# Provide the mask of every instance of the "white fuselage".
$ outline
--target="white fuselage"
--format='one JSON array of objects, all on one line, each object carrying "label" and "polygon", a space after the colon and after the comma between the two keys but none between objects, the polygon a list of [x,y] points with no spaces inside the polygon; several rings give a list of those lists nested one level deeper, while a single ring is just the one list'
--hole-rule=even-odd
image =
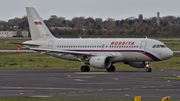
[{"label": "white fuselage", "polygon": [[[107,38],[109,39],[101,38],[93,38],[95,39],[87,38],[82,38],[72,39],[74,38],[69,39],[59,38],[61,39],[55,38],[51,39],[43,40],[40,39],[35,41],[30,41],[31,44],[37,44],[41,45],[37,48],[40,48],[53,49],[60,50],[80,52],[85,52],[89,53],[93,55],[111,56],[113,57],[112,60],[113,63],[118,62],[123,62],[130,61],[128,62],[152,61],[157,61],[164,60],[170,58],[173,54],[173,53],[169,48],[165,47],[154,47],[153,49],[153,45],[161,45],[166,46],[161,42],[153,39],[141,38]],[[52,55],[56,57],[57,57],[70,60],[79,60],[79,59],[69,54],[65,54],[53,53]]]}]

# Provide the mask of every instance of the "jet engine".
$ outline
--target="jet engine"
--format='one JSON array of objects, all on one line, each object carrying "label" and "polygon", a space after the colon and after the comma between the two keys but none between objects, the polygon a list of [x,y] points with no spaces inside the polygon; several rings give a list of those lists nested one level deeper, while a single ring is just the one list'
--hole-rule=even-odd
[{"label": "jet engine", "polygon": [[127,64],[131,66],[131,67],[138,68],[145,68],[146,66],[145,62],[126,62],[123,64]]},{"label": "jet engine", "polygon": [[94,56],[90,58],[89,63],[91,66],[98,68],[109,68],[111,65],[111,58],[107,56]]}]

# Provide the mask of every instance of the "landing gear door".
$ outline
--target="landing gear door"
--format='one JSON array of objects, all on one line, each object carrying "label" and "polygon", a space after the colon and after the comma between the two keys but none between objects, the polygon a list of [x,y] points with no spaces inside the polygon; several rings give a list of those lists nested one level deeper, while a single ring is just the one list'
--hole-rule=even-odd
[{"label": "landing gear door", "polygon": [[140,51],[141,53],[145,53],[147,41],[142,41],[140,45]]},{"label": "landing gear door", "polygon": [[52,49],[52,48],[54,41],[49,41],[48,45],[48,49]]}]

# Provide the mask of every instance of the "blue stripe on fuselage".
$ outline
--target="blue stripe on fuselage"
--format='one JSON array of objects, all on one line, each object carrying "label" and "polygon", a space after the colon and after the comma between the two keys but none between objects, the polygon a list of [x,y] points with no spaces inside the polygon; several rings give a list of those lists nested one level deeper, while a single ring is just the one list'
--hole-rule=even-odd
[{"label": "blue stripe on fuselage", "polygon": [[147,56],[148,57],[155,61],[159,61],[161,60],[154,55],[146,51],[141,51],[143,50],[139,51],[141,50],[69,50],[67,51],[72,51],[85,52],[140,52]]}]

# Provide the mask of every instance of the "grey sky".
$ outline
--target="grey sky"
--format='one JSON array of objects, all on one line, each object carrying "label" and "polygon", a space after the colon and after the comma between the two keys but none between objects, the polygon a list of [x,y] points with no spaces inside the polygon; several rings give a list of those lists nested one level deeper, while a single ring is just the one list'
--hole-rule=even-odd
[{"label": "grey sky", "polygon": [[139,14],[143,14],[143,18],[148,18],[156,16],[156,12],[160,12],[160,17],[170,15],[176,16],[180,16],[180,8],[179,3],[180,5],[180,0],[0,0],[0,20],[4,20],[6,21],[13,18],[18,17],[22,17],[26,15],[26,12],[25,7],[34,7],[43,19],[47,19],[52,15],[56,15],[59,17],[64,17],[69,20],[70,20],[74,17],[78,17],[82,16],[86,17],[101,18],[104,20],[108,18],[113,18],[117,20],[126,19],[124,18],[132,17],[132,16],[137,18]]}]

